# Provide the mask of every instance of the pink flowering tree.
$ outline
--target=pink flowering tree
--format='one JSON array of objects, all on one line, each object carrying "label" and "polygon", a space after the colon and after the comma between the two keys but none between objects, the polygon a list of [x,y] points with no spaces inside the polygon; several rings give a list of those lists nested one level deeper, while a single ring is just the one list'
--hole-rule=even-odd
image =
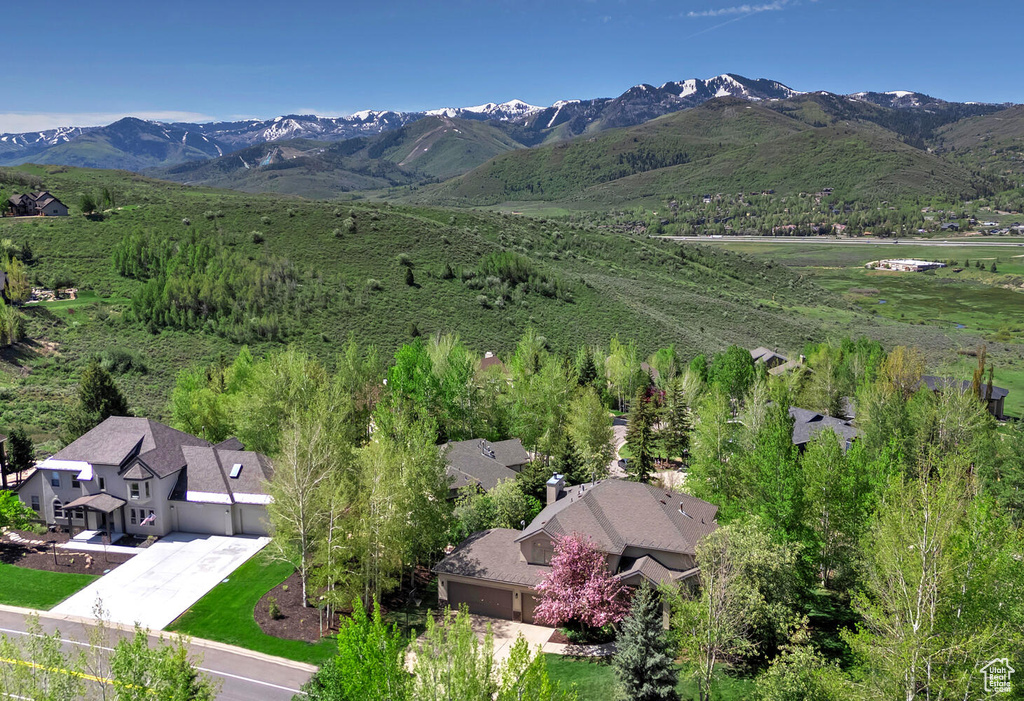
[{"label": "pink flowering tree", "polygon": [[555,540],[551,570],[537,587],[540,600],[535,610],[535,618],[541,625],[600,628],[606,625],[617,623],[625,617],[629,609],[625,594],[627,589],[609,573],[605,556],[594,547],[590,540],[576,533]]}]

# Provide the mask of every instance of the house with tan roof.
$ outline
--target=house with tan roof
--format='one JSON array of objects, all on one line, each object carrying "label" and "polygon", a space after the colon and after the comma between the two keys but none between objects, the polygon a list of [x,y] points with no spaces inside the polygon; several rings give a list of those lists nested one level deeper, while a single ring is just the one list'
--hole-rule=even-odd
[{"label": "house with tan roof", "polygon": [[265,486],[272,474],[272,466],[267,456],[246,450],[236,438],[215,444],[144,417],[110,417],[51,457],[37,464],[35,472],[18,487],[18,496],[44,523],[74,531],[94,531],[108,534],[112,543],[125,534],[140,536],[162,536],[175,531],[220,535],[268,535],[267,506],[271,500]]},{"label": "house with tan roof", "polygon": [[532,623],[538,601],[535,588],[549,571],[556,539],[575,533],[585,536],[606,557],[608,568],[624,585],[637,586],[645,580],[655,585],[678,584],[700,573],[695,557],[698,542],[717,528],[717,506],[688,495],[666,491],[647,484],[614,479],[566,488],[560,475],[548,480],[548,504],[524,530],[494,529],[473,534],[433,568],[438,577],[439,606],[467,606],[471,613]]}]

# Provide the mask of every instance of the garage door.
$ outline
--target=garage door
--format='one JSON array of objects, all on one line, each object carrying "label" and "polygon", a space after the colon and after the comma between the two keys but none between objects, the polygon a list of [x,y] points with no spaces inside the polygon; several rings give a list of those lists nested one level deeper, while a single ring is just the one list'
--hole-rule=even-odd
[{"label": "garage door", "polygon": [[523,593],[523,622],[528,623],[534,623],[535,619],[534,611],[540,600],[529,594]]},{"label": "garage door", "polygon": [[512,619],[513,615],[512,592],[478,585],[449,581],[448,588],[449,604],[454,609],[464,604],[468,607],[470,613],[508,620]]}]

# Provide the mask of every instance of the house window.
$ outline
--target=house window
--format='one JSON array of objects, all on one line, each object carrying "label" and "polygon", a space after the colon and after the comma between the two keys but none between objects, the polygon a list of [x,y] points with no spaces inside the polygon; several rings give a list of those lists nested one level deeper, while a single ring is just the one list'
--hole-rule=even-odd
[{"label": "house window", "polygon": [[74,509],[70,511],[72,519],[77,520],[85,520],[85,515],[84,508],[79,507]]},{"label": "house window", "polygon": [[135,482],[131,482],[129,485],[130,499],[134,500],[138,500],[140,497],[140,487],[139,483]]},{"label": "house window", "polygon": [[38,495],[31,495],[31,509],[38,513],[40,510],[40,500]]},{"label": "house window", "polygon": [[130,525],[137,525],[137,514],[136,509],[133,508],[129,510],[130,520]]},{"label": "house window", "polygon": [[53,501],[53,515],[55,520],[64,518],[64,511],[62,503],[58,498]]},{"label": "house window", "polygon": [[59,488],[61,485],[61,480],[60,473],[56,472],[52,472],[50,480],[51,486]]},{"label": "house window", "polygon": [[106,485],[105,478],[101,477],[99,479],[99,487],[101,491],[105,491],[106,489]]},{"label": "house window", "polygon": [[145,496],[147,499],[151,497],[150,488],[150,481],[149,483],[148,481],[144,483],[145,492]]},{"label": "house window", "polygon": [[72,488],[77,489],[79,489],[81,486],[80,482],[77,477],[72,477],[71,484]]}]

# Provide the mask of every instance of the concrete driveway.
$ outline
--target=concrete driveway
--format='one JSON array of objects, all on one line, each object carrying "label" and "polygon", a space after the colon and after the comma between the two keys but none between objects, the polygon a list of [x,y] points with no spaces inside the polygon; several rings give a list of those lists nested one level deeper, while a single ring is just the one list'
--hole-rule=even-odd
[{"label": "concrete driveway", "polygon": [[108,620],[127,625],[138,623],[150,630],[161,630],[268,543],[270,538],[237,536],[233,537],[178,533],[173,533],[164,537],[129,560],[52,609],[53,614],[93,618],[93,609],[98,597],[106,611]]}]

